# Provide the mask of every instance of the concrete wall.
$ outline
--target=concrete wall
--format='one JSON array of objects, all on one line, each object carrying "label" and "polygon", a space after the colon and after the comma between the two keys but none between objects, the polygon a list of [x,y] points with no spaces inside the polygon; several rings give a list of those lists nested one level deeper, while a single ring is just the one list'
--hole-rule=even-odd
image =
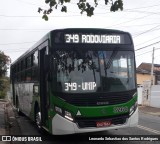
[{"label": "concrete wall", "polygon": [[158,108],[160,108],[160,85],[153,85],[151,88],[151,93],[150,106]]},{"label": "concrete wall", "polygon": [[149,106],[153,107],[160,108],[160,85],[152,85],[151,87],[151,82],[149,81],[145,81],[142,86],[143,87],[139,87],[138,90],[138,104],[141,104],[145,106]]}]

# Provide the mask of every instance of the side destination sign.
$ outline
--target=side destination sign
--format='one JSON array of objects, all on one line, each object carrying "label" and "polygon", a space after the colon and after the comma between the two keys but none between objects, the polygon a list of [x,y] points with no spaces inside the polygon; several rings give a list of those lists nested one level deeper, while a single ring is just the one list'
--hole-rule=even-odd
[{"label": "side destination sign", "polygon": [[90,34],[65,34],[64,37],[65,43],[90,43],[94,44],[92,43],[107,44],[119,44],[123,43],[121,41],[121,36],[119,35],[100,35],[94,34],[96,35]]}]

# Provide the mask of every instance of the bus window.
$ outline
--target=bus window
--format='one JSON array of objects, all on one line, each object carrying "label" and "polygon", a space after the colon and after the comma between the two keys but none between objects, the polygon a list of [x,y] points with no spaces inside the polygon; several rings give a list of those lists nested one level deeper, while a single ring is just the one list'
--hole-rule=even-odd
[{"label": "bus window", "polygon": [[25,81],[25,71],[22,71],[21,74],[21,81]]},{"label": "bus window", "polygon": [[28,58],[27,56],[26,63],[26,67],[28,68],[32,66],[31,56],[29,56]]},{"label": "bus window", "polygon": [[30,69],[26,70],[26,81],[31,81],[32,71],[33,70]]},{"label": "bus window", "polygon": [[38,51],[36,51],[33,55],[33,66],[37,66],[38,64]]},{"label": "bus window", "polygon": [[39,75],[38,71],[38,67],[34,67],[33,69],[32,67],[32,80],[34,81],[38,81]]},{"label": "bus window", "polygon": [[25,63],[23,59],[21,62],[21,71],[25,69]]}]

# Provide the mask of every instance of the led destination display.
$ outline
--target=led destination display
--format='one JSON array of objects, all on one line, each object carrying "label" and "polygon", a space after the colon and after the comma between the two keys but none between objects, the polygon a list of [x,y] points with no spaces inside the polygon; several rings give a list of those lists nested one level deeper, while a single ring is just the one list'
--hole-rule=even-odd
[{"label": "led destination display", "polygon": [[[130,44],[132,43],[131,39],[129,35],[125,33],[123,34],[116,33],[106,34],[91,34],[75,33],[63,33],[63,35],[62,37],[62,32],[59,36],[60,38],[58,42],[55,43],[59,43],[74,44]],[[63,37],[63,39],[61,38]]]},{"label": "led destination display", "polygon": [[96,31],[92,32],[86,31],[80,31],[82,32],[76,31],[72,32],[68,31],[58,31],[53,34],[54,36],[54,42],[57,44],[117,44],[115,45],[122,44],[132,44],[132,42],[131,37],[129,33],[117,32],[104,32]]},{"label": "led destination display", "polygon": [[121,42],[121,36],[119,35],[98,35],[80,34],[82,35],[74,34],[65,34],[65,43],[97,43],[112,44],[120,44]]}]

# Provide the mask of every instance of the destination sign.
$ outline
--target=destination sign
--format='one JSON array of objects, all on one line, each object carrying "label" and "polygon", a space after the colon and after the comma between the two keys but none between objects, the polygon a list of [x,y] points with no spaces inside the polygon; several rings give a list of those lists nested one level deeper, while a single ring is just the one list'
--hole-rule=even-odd
[{"label": "destination sign", "polygon": [[96,35],[92,34],[64,34],[64,37],[65,43],[88,43],[95,44],[93,43],[102,44],[120,44],[122,43],[122,39],[123,39],[121,35],[102,35],[94,34]]},{"label": "destination sign", "polygon": [[73,33],[71,29],[70,31],[60,31],[53,33],[54,39],[54,43],[59,44],[92,44],[117,44],[115,45],[124,44],[132,44],[132,40],[130,35],[129,33],[117,32],[113,31],[108,32],[102,31],[94,31],[93,29],[93,33],[90,29],[90,31],[83,31],[85,30],[79,31],[73,30]]}]

